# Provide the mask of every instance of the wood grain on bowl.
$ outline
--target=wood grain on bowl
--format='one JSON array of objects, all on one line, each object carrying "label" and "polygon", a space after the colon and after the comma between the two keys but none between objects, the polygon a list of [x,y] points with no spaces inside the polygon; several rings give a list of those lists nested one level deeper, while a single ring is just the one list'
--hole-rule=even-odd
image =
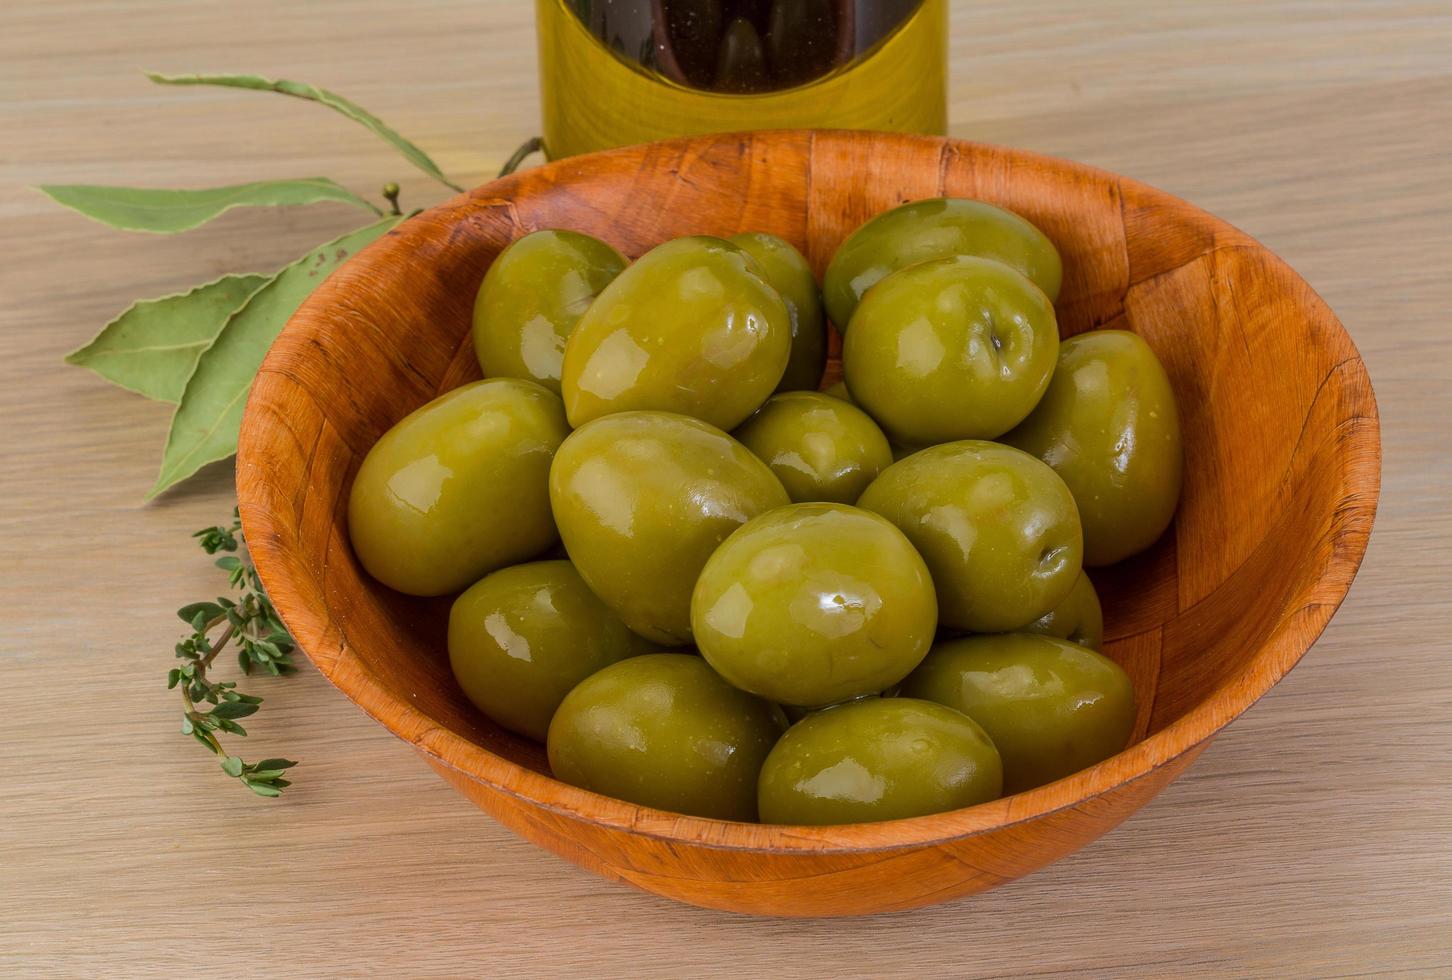
[{"label": "wood grain on bowl", "polygon": [[[244,525],[262,577],[285,621],[321,672],[388,730],[409,742],[458,790],[516,832],[591,870],[682,901],[752,913],[805,916],[861,914],[937,903],[1014,879],[1073,851],[1114,827],[1186,769],[1213,735],[1269,689],[1309,649],[1345,595],[1365,548],[1377,501],[1380,462],[1377,413],[1367,373],[1342,326],[1306,283],[1262,245],[1191,205],[1128,179],[1067,162],[960,141],[886,134],[783,131],[678,140],[569,159],[486,185],[411,219],[335,273],[294,317],[266,360],[250,395],[239,451],[238,490]],[[834,827],[761,826],[682,817],[597,796],[550,779],[541,747],[496,728],[467,703],[452,682],[442,638],[448,601],[405,598],[368,579],[349,550],[344,523],[347,488],[364,453],[389,426],[433,396],[479,374],[468,339],[473,296],[491,259],[514,238],[542,227],[572,228],[600,237],[633,257],[671,236],[765,230],[802,247],[819,275],[837,244],[866,218],[900,201],[941,194],[978,197],[1017,211],[1044,229],[1062,252],[1066,274],[1058,314],[1064,335],[1109,325],[1141,333],[1165,364],[1180,403],[1186,450],[1185,488],[1175,526],[1148,552],[1095,576],[1106,609],[1106,653],[1127,668],[1142,704],[1133,742],[1123,753],[1058,783],[966,810],[901,821]]]}]

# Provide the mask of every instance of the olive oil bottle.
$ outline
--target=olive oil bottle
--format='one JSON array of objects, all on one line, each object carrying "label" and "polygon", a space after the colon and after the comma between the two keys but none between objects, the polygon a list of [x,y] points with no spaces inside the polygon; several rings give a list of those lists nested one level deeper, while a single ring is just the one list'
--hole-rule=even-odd
[{"label": "olive oil bottle", "polygon": [[873,129],[942,134],[946,127],[946,56],[947,0],[536,0],[544,141],[549,156],[558,157],[672,136],[762,128],[812,127]]}]

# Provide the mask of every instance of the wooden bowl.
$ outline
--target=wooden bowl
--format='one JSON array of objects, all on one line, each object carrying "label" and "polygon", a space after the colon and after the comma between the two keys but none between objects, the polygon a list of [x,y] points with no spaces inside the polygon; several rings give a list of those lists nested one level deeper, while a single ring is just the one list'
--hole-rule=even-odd
[{"label": "wooden bowl", "polygon": [[[1346,331],[1308,285],[1264,246],[1201,210],[1142,184],[1069,162],[961,141],[853,132],[777,131],[676,140],[567,159],[479,187],[408,221],[333,274],[297,313],[272,349],[251,391],[238,456],[238,493],[245,530],[263,580],[288,627],[320,671],[380,724],[409,743],[451,784],[508,828],[588,869],[686,903],[744,912],[796,916],[848,915],[911,908],[962,896],[1017,878],[1081,847],[1118,824],[1185,770],[1214,735],[1277,682],[1316,639],[1347,592],[1368,540],[1380,483],[1378,419],[1368,375]],[[841,239],[868,217],[900,202],[941,194],[988,199],[1028,217],[1056,241],[1066,270],[1058,320],[1065,336],[1099,327],[1131,328],[1151,343],[1169,372],[1182,410],[1186,453],[1185,490],[1174,527],[1150,552],[1094,575],[1107,611],[1107,653],[1130,672],[1141,708],[1129,749],[1052,785],[968,809],[908,820],[830,827],[751,825],[680,816],[606,798],[551,779],[541,746],[499,730],[469,705],[451,680],[444,639],[448,601],[405,598],[369,579],[350,552],[345,525],[347,491],[362,456],[386,429],[420,404],[479,375],[468,332],[474,295],[488,264],[513,238],[540,228],[571,228],[596,235],[633,257],[671,236],[765,229],[802,247],[819,274]]]}]

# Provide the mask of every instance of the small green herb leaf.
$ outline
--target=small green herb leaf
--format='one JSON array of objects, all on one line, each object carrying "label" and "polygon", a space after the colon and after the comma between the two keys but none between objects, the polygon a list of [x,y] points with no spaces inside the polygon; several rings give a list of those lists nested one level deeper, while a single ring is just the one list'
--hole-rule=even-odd
[{"label": "small green herb leaf", "polygon": [[328,178],[309,178],[265,181],[203,189],[162,189],[88,185],[44,185],[37,188],[58,203],[92,219],[121,230],[168,234],[194,229],[234,207],[304,205],[322,202],[342,202],[382,215],[377,207]]},{"label": "small green herb leaf", "polygon": [[178,617],[189,624],[194,623],[198,614],[203,615],[205,620],[209,621],[223,614],[223,608],[215,602],[199,602],[189,604],[178,610]]},{"label": "small green herb leaf", "polygon": [[249,703],[224,701],[211,710],[210,715],[216,719],[231,720],[248,717],[258,711],[258,705]]},{"label": "small green herb leaf", "polygon": [[407,159],[422,171],[456,192],[464,189],[449,181],[430,157],[366,110],[337,94],[307,84],[284,80],[272,80],[250,75],[194,75],[169,76],[148,71],[148,76],[154,83],[170,85],[209,85],[275,92],[320,103],[361,124],[391,144]]},{"label": "small green herb leaf", "polygon": [[180,398],[187,379],[204,350],[212,343],[231,314],[269,278],[257,275],[226,276],[182,294],[135,303],[105,327],[90,343],[66,356],[67,363],[88,368],[116,385],[150,398],[174,403]]},{"label": "small green herb leaf", "polygon": [[392,216],[316,248],[284,269],[258,290],[229,319],[212,345],[203,353],[186,385],[172,421],[159,476],[148,496],[152,497],[200,469],[204,464],[227,458],[235,452],[246,395],[266,353],[279,332],[310,292],[346,259],[396,225],[402,219]]},{"label": "small green herb leaf", "polygon": [[240,757],[234,756],[227,756],[221,763],[221,767],[229,776],[238,777],[241,775],[243,768],[243,761]]}]

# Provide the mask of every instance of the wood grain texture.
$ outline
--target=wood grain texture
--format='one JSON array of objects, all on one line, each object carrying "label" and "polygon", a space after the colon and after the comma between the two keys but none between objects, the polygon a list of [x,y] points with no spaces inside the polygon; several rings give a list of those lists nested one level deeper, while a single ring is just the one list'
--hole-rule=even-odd
[{"label": "wood grain texture", "polygon": [[[589,869],[692,904],[762,915],[843,916],[916,908],[1011,881],[1099,837],[1170,783],[1205,742],[1279,680],[1314,642],[1346,592],[1367,544],[1378,494],[1380,450],[1375,401],[1362,361],[1338,320],[1301,279],[1264,248],[1223,222],[1147,186],[1080,165],[972,143],[894,134],[790,131],[691,138],[568,159],[479,187],[399,226],[316,289],[275,343],[250,393],[237,459],[238,503],[258,570],[286,624],[323,673],[376,720],[415,747],[463,793],[508,827]],[[1159,612],[1104,648],[1139,680],[1145,720],[1140,739],[1119,755],[1064,781],[969,810],[900,821],[838,827],[776,827],[687,818],[598,796],[550,779],[534,744],[496,727],[467,704],[452,681],[440,632],[447,618],[440,601],[403,597],[369,578],[347,546],[346,500],[356,468],[379,435],[434,396],[479,374],[468,343],[474,295],[492,259],[515,238],[542,228],[563,227],[596,235],[632,258],[675,236],[762,230],[789,237],[819,269],[862,220],[904,200],[947,194],[982,198],[1022,214],[1048,232],[1070,270],[1060,313],[1069,334],[1109,321],[1140,333],[1161,356],[1183,409],[1186,481],[1173,531],[1101,591],[1108,623],[1118,624],[1121,608]]]},{"label": "wood grain texture", "polygon": [[702,912],[612,884],[548,856],[481,814],[312,672],[252,687],[268,698],[248,750],[303,758],[290,800],[262,806],[230,786],[175,730],[175,706],[160,688],[180,602],[214,590],[215,572],[185,537],[230,507],[232,471],[222,466],[154,506],[142,507],[166,428],[166,408],[109,388],[59,360],[136,296],[167,294],[226,272],[273,268],[357,223],[345,208],[233,215],[179,239],[126,237],[85,222],[24,189],[44,181],[194,186],[326,173],[359,192],[398,178],[409,206],[444,197],[368,135],[300,103],[244,93],[156,91],[136,72],[233,68],[317,82],[357,99],[425,147],[460,183],[474,184],[536,127],[530,5],[497,0],[430,0],[399,8],[379,0],[233,5],[19,0],[0,40],[0,114],[8,137],[0,168],[5,263],[0,266],[0,578],[7,629],[0,633],[0,974],[170,976],[206,961],[287,975],[353,974],[551,976],[1107,975],[1320,976],[1384,972],[1433,977],[1452,972],[1452,658],[1452,556],[1451,466],[1443,421],[1452,409],[1452,358],[1446,345],[1452,142],[1451,12],[1430,2],[1190,2],[1154,8],[1128,0],[985,0],[953,4],[953,134],[1081,160],[1143,180],[1208,209],[1268,245],[1312,284],[1350,330],[1376,383],[1385,456],[1377,527],[1356,585],[1330,627],[1297,669],[1215,741],[1190,771],[1111,835],[1023,881],[939,908],[863,920],[794,922]]}]

